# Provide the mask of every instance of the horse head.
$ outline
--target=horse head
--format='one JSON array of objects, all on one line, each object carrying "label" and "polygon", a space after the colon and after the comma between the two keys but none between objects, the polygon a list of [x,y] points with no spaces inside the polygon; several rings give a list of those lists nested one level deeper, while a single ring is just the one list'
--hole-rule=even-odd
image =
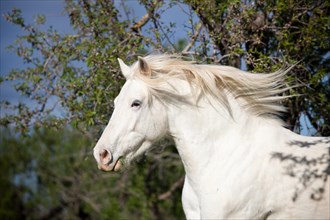
[{"label": "horse head", "polygon": [[126,81],[119,94],[115,99],[114,104],[115,108],[109,122],[99,140],[94,148],[94,156],[98,164],[99,169],[106,171],[117,171],[122,167],[123,163],[128,163],[137,156],[142,154],[148,150],[152,145],[156,141],[165,135],[167,131],[167,118],[164,104],[154,98],[149,94],[147,86],[143,84],[139,77],[151,78],[151,69],[146,60],[140,57],[137,62],[130,67],[125,64],[121,59],[118,59],[122,73],[126,79]]}]

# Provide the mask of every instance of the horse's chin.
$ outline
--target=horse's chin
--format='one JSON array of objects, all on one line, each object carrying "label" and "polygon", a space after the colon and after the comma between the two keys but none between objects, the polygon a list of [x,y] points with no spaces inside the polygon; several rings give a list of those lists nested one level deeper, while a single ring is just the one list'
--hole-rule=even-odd
[{"label": "horse's chin", "polygon": [[118,159],[114,166],[113,171],[117,172],[117,171],[121,170],[122,166],[123,166],[122,163],[121,159]]}]

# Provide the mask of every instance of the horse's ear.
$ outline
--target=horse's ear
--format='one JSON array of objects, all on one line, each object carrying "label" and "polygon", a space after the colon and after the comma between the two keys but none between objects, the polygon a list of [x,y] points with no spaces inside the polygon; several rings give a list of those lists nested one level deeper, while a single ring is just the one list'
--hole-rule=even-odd
[{"label": "horse's ear", "polygon": [[122,73],[126,79],[128,79],[131,73],[131,68],[127,65],[119,58],[118,59],[118,60],[120,67]]},{"label": "horse's ear", "polygon": [[138,59],[139,67],[140,73],[146,76],[151,76],[151,69],[148,64],[146,60],[143,58],[139,56]]}]

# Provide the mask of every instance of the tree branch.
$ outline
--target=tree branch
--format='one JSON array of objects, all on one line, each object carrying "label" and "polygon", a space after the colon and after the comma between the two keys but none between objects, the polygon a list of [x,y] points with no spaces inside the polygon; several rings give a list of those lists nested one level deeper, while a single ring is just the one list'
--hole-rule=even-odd
[{"label": "tree branch", "polygon": [[144,16],[141,16],[143,17],[130,28],[130,29],[135,32],[138,33],[141,29],[153,16],[155,10],[159,5],[161,2],[161,0],[157,0]]},{"label": "tree branch", "polygon": [[194,34],[191,38],[191,40],[187,46],[183,49],[182,54],[188,54],[188,51],[192,48],[198,37],[201,31],[203,25],[201,24],[203,23],[198,23],[196,29],[196,30]]},{"label": "tree branch", "polygon": [[158,196],[158,200],[165,200],[170,197],[175,190],[182,187],[184,182],[184,176],[183,176],[173,184],[167,192],[163,193]]},{"label": "tree branch", "polygon": [[131,31],[132,30],[135,32],[139,32],[142,27],[149,21],[152,16],[152,14],[150,11],[148,12],[137,22],[131,27]]}]

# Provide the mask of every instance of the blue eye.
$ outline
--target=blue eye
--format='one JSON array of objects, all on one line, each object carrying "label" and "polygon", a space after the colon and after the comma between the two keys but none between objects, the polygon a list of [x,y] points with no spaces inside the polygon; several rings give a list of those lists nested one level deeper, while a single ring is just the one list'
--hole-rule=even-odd
[{"label": "blue eye", "polygon": [[131,105],[132,108],[137,108],[141,106],[142,102],[138,100],[134,100]]}]

